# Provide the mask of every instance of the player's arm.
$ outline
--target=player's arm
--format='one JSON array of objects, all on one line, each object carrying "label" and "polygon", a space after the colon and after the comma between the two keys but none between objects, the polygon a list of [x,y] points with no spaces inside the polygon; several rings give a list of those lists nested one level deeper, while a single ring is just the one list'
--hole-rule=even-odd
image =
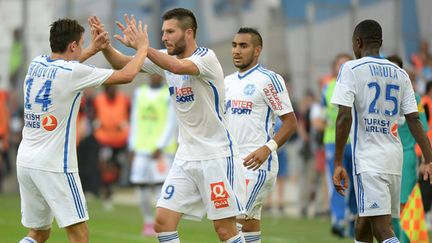
[{"label": "player's arm", "polygon": [[159,51],[153,48],[149,48],[148,54],[148,58],[158,66],[172,73],[177,74],[195,75],[199,75],[199,70],[195,63],[187,59],[179,59],[175,57]]},{"label": "player's arm", "polygon": [[277,148],[283,145],[295,132],[297,128],[297,120],[293,111],[288,113],[280,116],[282,124],[279,130],[272,139],[262,146],[244,158],[244,166],[248,169],[257,170],[262,164],[269,156],[272,152],[277,150]]},{"label": "player's arm", "polygon": [[[105,31],[104,26],[100,19],[96,16],[90,16],[88,19],[89,26],[91,27],[91,31],[92,43],[97,53],[101,49],[104,56],[114,69],[119,70],[126,66],[132,59],[133,57],[125,55],[120,52],[113,47],[110,43],[108,33]],[[97,36],[101,34],[101,33],[104,33],[104,35],[109,40],[105,42],[97,41]],[[128,43],[128,46],[132,47],[129,40],[126,35],[121,38]],[[127,31],[127,27],[123,31],[125,34]],[[116,39],[119,39],[119,36],[115,35]],[[95,50],[90,50],[89,54]],[[136,22],[134,24],[136,27]]]},{"label": "player's arm", "polygon": [[[161,68],[175,74],[199,75],[200,72],[198,68],[195,63],[187,59],[179,59],[174,56],[172,56],[149,47],[148,52],[148,58],[155,64]],[[123,33],[123,36],[115,35],[114,37],[126,46],[133,48],[128,41],[127,38],[128,33],[126,33],[127,27],[136,23],[136,21],[133,15],[130,18],[128,15],[124,15],[125,25],[117,21],[116,23],[117,25]],[[119,58],[119,56],[111,50],[109,54],[116,55],[116,58]],[[107,59],[113,57],[107,57],[106,55]]]},{"label": "player's arm", "polygon": [[147,53],[149,42],[147,34],[147,25],[145,25],[143,30],[141,21],[139,21],[138,27],[133,25],[128,28],[129,40],[133,46],[137,49],[135,56],[120,70],[112,72],[114,73],[103,83],[106,84],[117,84],[128,83],[132,81],[140,70],[142,66],[147,55]]},{"label": "player's arm", "polygon": [[[351,127],[352,121],[351,107],[344,106],[339,104],[339,109],[336,121],[336,140],[335,144],[334,167],[335,165],[333,176],[333,182],[338,193],[345,195],[344,191],[348,186],[348,177],[345,169],[342,164],[344,151],[345,149],[346,143],[348,139]],[[342,186],[342,180],[344,180],[344,184]]]}]

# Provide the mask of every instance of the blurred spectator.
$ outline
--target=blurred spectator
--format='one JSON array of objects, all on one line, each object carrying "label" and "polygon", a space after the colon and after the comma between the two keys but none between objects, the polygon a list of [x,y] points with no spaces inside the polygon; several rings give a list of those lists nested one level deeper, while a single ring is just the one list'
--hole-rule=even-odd
[{"label": "blurred spectator", "polygon": [[330,103],[336,83],[336,79],[342,64],[353,59],[349,54],[338,54],[332,63],[332,78],[323,89],[322,98],[322,105],[325,109],[325,118],[320,125],[325,127],[324,130],[324,140],[325,148],[327,185],[329,197],[331,220],[331,232],[337,236],[342,237],[348,236],[353,237],[354,235],[354,222],[357,209],[353,184],[352,169],[352,159],[351,146],[348,142],[345,149],[343,162],[349,176],[350,180],[348,192],[346,197],[341,196],[334,188],[332,181],[334,166],[335,139],[336,131],[336,120],[338,112],[338,107]]},{"label": "blurred spectator", "polygon": [[112,209],[112,203],[111,199],[112,193],[112,185],[120,179],[127,179],[128,168],[127,163],[126,148],[129,130],[129,121],[130,101],[128,96],[117,90],[116,86],[113,85],[104,87],[104,91],[96,96],[94,100],[95,116],[94,122],[95,126],[94,134],[99,146],[99,164],[101,172],[102,188],[101,194],[105,200],[105,205],[107,210]]},{"label": "blurred spectator", "polygon": [[[428,81],[426,85],[426,92],[421,98],[421,103],[423,106],[425,114],[427,119],[428,125],[428,129],[429,129],[427,134],[430,140],[431,140],[432,136],[432,81]],[[427,219],[428,227],[432,227],[428,225],[432,225],[431,220],[431,210],[430,212],[432,201],[432,186],[428,182],[423,180],[420,178],[418,182],[420,186],[425,214],[427,214]]]},{"label": "blurred spectator", "polygon": [[303,160],[303,175],[300,184],[305,186],[301,189],[300,196],[300,212],[303,217],[308,216],[311,209],[315,209],[314,215],[320,215],[325,213],[328,209],[325,204],[327,195],[322,187],[325,186],[324,168],[325,160],[322,140],[323,136],[322,131],[316,129],[319,125],[317,124],[323,115],[322,109],[313,92],[308,90],[300,105],[300,110],[298,126],[298,133],[304,142],[300,153]]},{"label": "blurred spectator", "polygon": [[154,215],[155,201],[159,196],[163,184],[170,168],[176,149],[176,120],[173,107],[171,105],[168,91],[168,87],[164,86],[162,77],[156,74],[152,74],[151,77],[150,85],[143,85],[134,91],[131,119],[131,128],[129,136],[129,148],[132,154],[132,162],[130,180],[137,188],[139,199],[139,204],[142,214],[144,222],[142,230],[142,234],[146,236],[152,236],[156,234],[154,230]]},{"label": "blurred spectator", "polygon": [[9,66],[11,87],[16,88],[18,83],[20,82],[19,77],[20,72],[22,68],[24,56],[23,44],[23,40],[22,36],[23,30],[20,28],[18,28],[14,30],[13,35],[13,40],[11,49],[10,54]]},{"label": "blurred spectator", "polygon": [[79,172],[84,193],[90,193],[94,196],[99,197],[99,191],[101,183],[99,167],[98,168],[99,154],[99,145],[95,138],[92,124],[95,118],[95,112],[93,104],[95,95],[95,89],[88,89],[84,91],[84,95],[81,101],[77,122],[77,151]]},{"label": "blurred spectator", "polygon": [[[418,175],[417,171],[418,159],[415,149],[416,142],[407,124],[404,116],[401,116],[398,121],[398,133],[401,140],[402,145],[403,149],[403,157],[401,185],[400,206],[401,212],[402,212],[414,187],[418,180]],[[426,132],[428,130],[428,126],[427,121],[424,110],[420,103],[420,95],[416,91],[414,83],[415,82],[415,78],[412,73],[409,76],[415,92],[415,96],[418,107],[420,119]],[[409,239],[407,235],[401,231],[399,218],[394,218],[392,219],[394,231],[397,237],[403,242],[409,242]],[[397,55],[393,55],[386,58],[403,69],[403,62],[401,58]]]},{"label": "blurred spectator", "polygon": [[[271,211],[273,205],[272,196],[274,193],[276,197],[276,205],[278,210],[278,214],[285,214],[285,195],[287,179],[289,171],[288,170],[289,155],[287,150],[287,146],[289,142],[295,139],[295,136],[292,136],[289,141],[279,148],[278,147],[277,153],[279,164],[276,183],[276,192],[269,193],[268,199],[266,204],[263,208],[264,211]],[[277,133],[281,126],[282,122],[278,116],[275,117],[275,123],[274,132]]]},{"label": "blurred spectator", "polygon": [[417,73],[421,73],[423,69],[429,62],[432,58],[432,56],[429,49],[429,44],[427,40],[423,39],[424,40],[421,40],[418,53],[413,53],[411,56],[411,61]]},{"label": "blurred spectator", "polygon": [[8,107],[8,92],[4,90],[0,90],[0,193],[2,190],[2,183],[5,175],[10,172],[11,166],[10,166],[8,150],[9,148],[9,121],[10,115]]}]

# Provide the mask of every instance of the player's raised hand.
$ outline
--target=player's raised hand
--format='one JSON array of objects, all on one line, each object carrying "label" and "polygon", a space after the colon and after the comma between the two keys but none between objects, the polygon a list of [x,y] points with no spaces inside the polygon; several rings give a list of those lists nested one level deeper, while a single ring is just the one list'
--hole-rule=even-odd
[{"label": "player's raised hand", "polygon": [[135,25],[135,23],[131,24],[125,31],[126,34],[125,37],[130,46],[131,47],[137,50],[142,49],[147,49],[149,45],[149,42],[147,32],[147,25],[143,26],[142,21],[138,21],[138,26]]},{"label": "player's raised hand", "polygon": [[88,23],[90,27],[91,39],[90,47],[94,49],[95,53],[106,48],[110,44],[110,40],[108,32],[105,31],[104,26],[101,22],[99,18],[96,16],[90,16],[88,19]]},{"label": "player's raised hand", "polygon": [[[349,178],[347,172],[345,168],[341,166],[335,166],[333,174],[333,183],[335,188],[337,192],[343,196],[345,196],[345,191],[348,187],[348,182]],[[342,183],[343,181],[343,185]]]},{"label": "player's raised hand", "polygon": [[268,157],[270,155],[271,151],[268,147],[264,145],[251,153],[242,160],[244,160],[243,165],[248,169],[256,170],[259,169],[259,168]]},{"label": "player's raised hand", "polygon": [[123,36],[115,34],[114,37],[118,40],[123,44],[128,47],[134,48],[130,42],[130,37],[128,36],[130,33],[130,29],[132,25],[136,26],[136,21],[134,16],[132,14],[130,18],[129,17],[126,13],[124,16],[125,24],[120,23],[122,22],[116,21],[116,24],[122,32],[123,34]]}]

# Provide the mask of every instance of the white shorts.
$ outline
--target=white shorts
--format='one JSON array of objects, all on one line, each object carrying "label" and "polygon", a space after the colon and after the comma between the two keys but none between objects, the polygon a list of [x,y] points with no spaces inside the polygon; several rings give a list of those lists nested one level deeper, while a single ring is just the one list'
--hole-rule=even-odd
[{"label": "white shorts", "polygon": [[170,168],[172,163],[172,156],[166,155],[163,156],[163,159],[159,160],[153,159],[151,155],[145,154],[140,154],[136,153],[134,157],[131,168],[131,172],[130,179],[131,183],[136,184],[154,184],[163,183],[168,174]]},{"label": "white shorts", "polygon": [[215,159],[199,161],[185,161],[176,159],[162,188],[161,194],[156,207],[163,207],[184,214],[185,219],[201,220],[206,213],[209,220],[214,220],[243,215],[243,206],[245,191],[245,179],[243,170],[243,166],[235,156]]},{"label": "white shorts", "polygon": [[261,220],[261,210],[263,206],[266,201],[268,196],[271,192],[276,182],[277,172],[271,171],[262,170],[260,169],[255,171],[249,170],[245,168],[247,198],[247,202],[245,204],[246,215],[246,219],[254,219]]},{"label": "white shorts", "polygon": [[70,225],[89,220],[87,207],[78,173],[63,173],[51,172],[17,166],[17,176],[19,185],[21,201],[22,223],[26,228],[41,229],[49,229],[55,216],[57,223],[61,229]]},{"label": "white shorts", "polygon": [[401,180],[401,176],[399,175],[370,172],[362,172],[362,173],[355,175],[353,179],[358,209],[360,217],[386,215],[390,215],[394,218],[400,218],[400,202]]}]

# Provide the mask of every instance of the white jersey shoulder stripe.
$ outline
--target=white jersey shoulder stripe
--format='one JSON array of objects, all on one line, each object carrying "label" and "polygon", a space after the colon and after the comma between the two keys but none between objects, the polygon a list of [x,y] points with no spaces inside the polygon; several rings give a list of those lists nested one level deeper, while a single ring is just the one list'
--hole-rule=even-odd
[{"label": "white jersey shoulder stripe", "polygon": [[277,93],[279,93],[283,91],[283,87],[280,82],[275,73],[269,70],[262,68],[264,67],[259,66],[257,70],[264,74],[270,78],[274,86]]}]

